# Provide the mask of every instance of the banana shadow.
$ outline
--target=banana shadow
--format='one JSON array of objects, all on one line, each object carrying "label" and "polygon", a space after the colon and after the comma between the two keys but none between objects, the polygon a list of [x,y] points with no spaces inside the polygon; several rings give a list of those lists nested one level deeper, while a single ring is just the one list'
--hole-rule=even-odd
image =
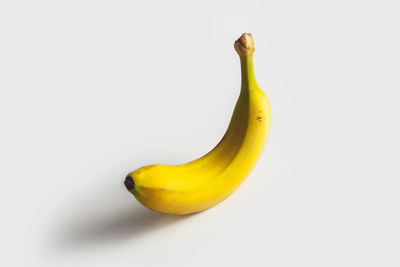
[{"label": "banana shadow", "polygon": [[57,230],[53,237],[54,242],[52,247],[62,251],[69,250],[79,250],[83,248],[93,248],[115,244],[136,239],[150,233],[155,232],[193,216],[191,215],[182,216],[163,214],[154,212],[143,207],[133,199],[122,185],[120,188],[115,188],[110,194],[110,188],[105,188],[104,192],[88,199],[87,197],[76,203],[73,207],[73,212],[68,212],[69,217],[63,216],[57,226]]}]

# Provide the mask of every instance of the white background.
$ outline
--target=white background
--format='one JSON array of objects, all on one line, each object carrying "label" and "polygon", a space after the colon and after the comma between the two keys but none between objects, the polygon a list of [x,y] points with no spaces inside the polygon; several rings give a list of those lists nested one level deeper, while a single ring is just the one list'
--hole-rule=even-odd
[{"label": "white background", "polygon": [[[130,1],[6,1],[0,3],[0,198],[1,219],[0,236],[0,266],[348,266],[400,266],[400,169],[399,164],[400,68],[399,1],[309,1]],[[157,214],[142,207],[125,189],[123,181],[129,171],[150,163],[178,164],[197,158],[212,148],[224,134],[239,92],[240,80],[239,60],[232,43],[243,32],[252,32],[256,48],[254,59],[258,82],[270,99],[272,107],[272,127],[266,148],[256,167],[244,184],[226,201],[205,212],[192,216],[180,217]]]}]

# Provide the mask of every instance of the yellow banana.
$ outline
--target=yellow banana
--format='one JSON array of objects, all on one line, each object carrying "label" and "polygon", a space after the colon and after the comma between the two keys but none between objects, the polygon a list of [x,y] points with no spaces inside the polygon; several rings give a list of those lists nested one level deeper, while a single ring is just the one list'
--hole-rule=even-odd
[{"label": "yellow banana", "polygon": [[265,145],[270,126],[271,117],[270,104],[267,97],[257,84],[253,66],[253,58],[254,46],[252,35],[244,33],[236,42],[234,46],[240,58],[242,82],[240,95],[237,101],[229,126],[224,136],[217,146],[208,153],[197,160],[181,165],[149,165],[138,169],[128,174],[125,180],[125,185],[140,203],[152,210],[172,214],[188,214],[202,211],[211,207],[222,201],[237,189],[249,174],[255,165]]}]

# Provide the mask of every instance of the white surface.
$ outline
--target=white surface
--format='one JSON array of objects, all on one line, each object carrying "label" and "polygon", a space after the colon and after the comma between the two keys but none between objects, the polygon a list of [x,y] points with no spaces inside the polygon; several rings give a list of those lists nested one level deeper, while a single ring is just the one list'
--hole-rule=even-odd
[{"label": "white surface", "polygon": [[[196,3],[169,1],[81,1],[1,1],[0,6],[0,150],[1,266],[348,266],[400,266],[400,234],[400,177],[399,162],[400,68],[399,1],[241,1],[203,1]],[[141,207],[122,185],[128,171],[149,163],[183,163],[204,154],[218,142],[227,127],[240,87],[239,61],[232,44],[243,32],[253,32],[256,49],[254,61],[258,82],[270,98],[273,114],[270,138],[258,165],[238,191],[221,204],[203,213],[188,217],[176,217],[156,214]]]}]

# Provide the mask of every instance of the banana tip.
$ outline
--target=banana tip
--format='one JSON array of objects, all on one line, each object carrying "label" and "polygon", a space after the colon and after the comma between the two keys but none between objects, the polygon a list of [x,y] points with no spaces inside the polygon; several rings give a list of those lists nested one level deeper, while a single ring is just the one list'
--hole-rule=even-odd
[{"label": "banana tip", "polygon": [[253,52],[255,50],[254,45],[252,34],[248,33],[243,33],[239,39],[235,41],[234,46],[238,54],[245,54]]},{"label": "banana tip", "polygon": [[124,183],[128,191],[132,191],[134,189],[135,185],[134,181],[130,175],[128,175],[125,179]]}]

